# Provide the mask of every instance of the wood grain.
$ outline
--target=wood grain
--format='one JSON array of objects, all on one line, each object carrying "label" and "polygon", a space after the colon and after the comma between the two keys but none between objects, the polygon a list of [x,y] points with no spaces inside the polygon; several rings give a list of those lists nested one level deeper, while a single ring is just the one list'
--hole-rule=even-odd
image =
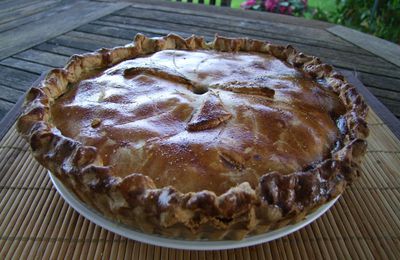
[{"label": "wood grain", "polygon": [[6,0],[1,2],[1,6],[0,15],[6,14],[16,10],[30,6],[38,2],[40,2],[40,0],[34,0],[30,1],[22,0]]},{"label": "wood grain", "polygon": [[79,54],[87,52],[88,51],[76,48],[72,48],[59,45],[53,44],[49,42],[45,42],[34,47],[33,49],[36,50],[45,51],[51,53],[57,54],[69,57],[75,54]]},{"label": "wood grain", "polygon": [[28,49],[30,50],[24,51],[13,56],[14,58],[18,58],[22,60],[25,60],[35,62],[39,64],[45,65],[53,67],[64,67],[68,60],[69,59],[64,56],[48,52],[41,51],[32,49]]},{"label": "wood grain", "polygon": [[[272,34],[267,34],[262,30],[255,30],[240,28],[240,26],[231,27],[227,21],[222,22],[218,21],[218,23],[223,23],[223,25],[214,24],[207,19],[198,20],[194,17],[190,18],[173,15],[170,18],[162,14],[155,16],[150,13],[133,11],[128,14],[130,16],[119,16],[130,10],[124,10],[117,15],[107,16],[100,21],[111,21],[117,24],[131,25],[133,27],[140,25],[139,30],[143,29],[147,31],[145,27],[147,23],[147,28],[151,28],[151,32],[155,33],[155,29],[160,29],[159,34],[168,31],[177,33],[182,32],[187,35],[198,34],[200,30],[204,36],[211,38],[217,33],[224,36],[233,37],[242,37],[244,36],[266,40],[279,44],[291,44],[297,48],[309,54],[324,58],[328,62],[340,67],[345,67],[349,69],[356,69],[361,71],[385,75],[390,75],[394,77],[400,78],[400,71],[394,65],[374,56],[358,54],[354,52],[349,52],[336,46],[332,49],[329,45],[324,43],[325,47],[314,45],[308,40],[299,39],[299,41],[291,40],[296,37],[289,34],[284,36],[284,40],[276,36],[280,33]],[[319,34],[314,34],[308,39],[317,39],[321,38]],[[147,21],[140,21],[145,17]],[[298,35],[299,28],[295,33]],[[172,18],[176,22],[171,22]],[[303,35],[308,35],[305,31]]]},{"label": "wood grain", "polygon": [[[6,110],[6,114],[4,116],[0,117],[0,140],[3,140],[2,139],[6,133],[15,122],[18,116],[20,115],[24,99],[24,95],[21,95],[15,105],[11,103],[11,106],[13,106],[13,109],[9,108]],[[44,79],[46,73],[42,73],[39,77],[35,76],[35,80],[30,85],[30,87],[36,86],[40,81]]]},{"label": "wood grain", "polygon": [[[329,31],[333,25],[285,16],[266,13],[245,11],[191,4],[139,0],[132,3],[131,7],[126,7],[115,12],[102,10],[109,3],[98,2],[55,0],[35,1],[17,0],[0,1],[0,27],[9,30],[6,38],[0,33],[0,42],[7,38],[11,42],[16,38],[11,32],[23,34],[27,37],[32,36],[27,29],[32,23],[43,29],[34,31],[46,38],[50,22],[57,29],[62,18],[66,18],[64,27],[68,27],[72,20],[76,20],[77,28],[66,33],[54,34],[49,40],[24,51],[20,51],[9,57],[0,60],[0,70],[1,86],[0,98],[7,102],[15,102],[16,97],[31,84],[37,75],[52,67],[61,67],[71,55],[95,50],[104,47],[112,47],[130,42],[136,33],[143,32],[149,36],[160,36],[173,32],[189,37],[192,33],[204,35],[207,40],[213,39],[215,33],[235,37],[245,36],[266,40],[280,44],[291,44],[306,53],[321,57],[323,61],[330,63],[341,69],[354,70],[363,82],[393,113],[400,116],[400,100],[399,96],[400,76],[399,67],[345,39]],[[96,13],[96,7],[105,12],[95,17],[91,22],[87,23],[84,13]],[[21,47],[16,43],[16,49]],[[12,45],[1,45],[11,47]]]},{"label": "wood grain", "polygon": [[363,96],[365,100],[374,110],[377,114],[383,121],[393,132],[398,139],[400,139],[400,121],[376,98],[368,89],[364,87],[362,83],[355,75],[352,71],[341,70],[341,72],[345,75],[348,81],[352,84],[357,87],[357,89]]},{"label": "wood grain", "polygon": [[7,66],[11,68],[19,69],[24,71],[33,73],[37,74],[41,74],[41,73],[50,69],[54,67],[53,65],[52,67],[33,62],[18,59],[11,57],[0,61],[0,64],[3,65]]},{"label": "wood grain", "polygon": [[374,36],[363,33],[349,28],[344,27],[340,25],[338,25],[325,29],[328,31],[366,50],[367,50],[400,67],[400,46],[394,43],[378,38]]},{"label": "wood grain", "polygon": [[[231,16],[220,16],[217,12],[205,13],[197,13],[189,12],[184,9],[169,9],[154,7],[152,9],[136,7],[134,4],[133,6],[120,11],[115,15],[126,17],[134,17],[147,20],[156,20],[173,23],[196,26],[200,24],[207,25],[211,28],[219,29],[223,30],[240,28],[252,31],[270,32],[278,35],[290,35],[296,38],[307,40],[319,39],[320,41],[329,42],[335,41],[336,44],[351,47],[352,45],[345,41],[321,29],[310,28],[298,25],[291,25],[275,22],[271,22],[254,19],[245,19],[241,17]],[[300,30],[302,33],[298,34]]]},{"label": "wood grain", "polygon": [[16,103],[18,100],[24,93],[23,91],[11,88],[7,86],[3,85],[0,84],[0,91],[1,95],[0,99],[13,103]]},{"label": "wood grain", "polygon": [[[0,40],[0,59],[3,59],[21,51],[43,42],[49,39],[66,32],[78,26],[120,9],[127,6],[121,3],[117,4],[96,3],[88,2],[78,2],[70,8],[61,13],[28,24],[2,33]],[[79,16],[79,20],[75,18]]]},{"label": "wood grain", "polygon": [[[314,20],[308,20],[297,17],[278,14],[273,13],[259,12],[251,12],[244,10],[228,8],[220,8],[216,9],[215,7],[207,5],[197,5],[165,1],[153,0],[118,0],[124,2],[129,2],[135,8],[156,8],[159,10],[163,10],[168,11],[175,10],[184,13],[212,14],[217,16],[219,19],[223,19],[228,16],[233,17],[239,17],[242,19],[255,19],[261,21],[267,21],[271,22],[298,25],[305,27],[323,29],[331,27],[331,24],[322,21]],[[115,0],[101,0],[107,2],[115,2]]]},{"label": "wood grain", "polygon": [[32,73],[1,65],[0,66],[0,77],[2,81],[1,84],[14,88],[19,90],[26,91],[37,78],[39,74],[33,73]]},{"label": "wood grain", "polygon": [[[21,25],[35,20],[40,17],[44,17],[48,10],[60,5],[60,1],[50,0],[46,1],[42,1],[36,2],[32,0],[31,5],[25,6],[21,8],[17,8],[4,13],[4,10],[0,15],[0,32],[6,31]],[[0,3],[0,8],[4,6]],[[29,1],[24,1],[27,2]]]},{"label": "wood grain", "polygon": [[0,118],[6,117],[5,116],[11,109],[14,105],[15,104],[7,100],[1,99],[0,100]]}]

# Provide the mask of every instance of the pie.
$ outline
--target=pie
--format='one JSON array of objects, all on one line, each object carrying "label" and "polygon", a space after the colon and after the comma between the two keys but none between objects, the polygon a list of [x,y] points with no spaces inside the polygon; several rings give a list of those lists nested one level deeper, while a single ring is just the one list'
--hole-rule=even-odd
[{"label": "pie", "polygon": [[336,197],[360,175],[360,162],[365,151],[368,129],[365,119],[368,109],[361,96],[341,75],[315,57],[305,55],[289,45],[285,47],[247,38],[226,38],[217,36],[213,42],[206,43],[202,37],[194,36],[185,39],[173,34],[158,38],[148,38],[139,33],[132,44],[72,57],[64,68],[51,70],[42,82],[28,91],[23,113],[17,124],[18,131],[29,143],[34,157],[87,205],[96,209],[107,217],[144,232],[188,239],[239,239],[297,222],[318,207]]}]

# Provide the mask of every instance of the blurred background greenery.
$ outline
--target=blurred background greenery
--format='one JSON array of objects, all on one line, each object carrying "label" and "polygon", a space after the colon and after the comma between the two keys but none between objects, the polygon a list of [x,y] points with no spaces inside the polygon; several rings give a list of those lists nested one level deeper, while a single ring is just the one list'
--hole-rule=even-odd
[{"label": "blurred background greenery", "polygon": [[303,15],[307,18],[327,21],[333,23],[339,24],[365,32],[390,41],[400,44],[400,0],[319,0],[309,0],[307,10]]},{"label": "blurred background greenery", "polygon": [[[378,37],[400,44],[400,0],[307,0],[231,0],[231,8],[241,8],[253,10],[274,12],[304,17],[308,19],[313,19],[326,21],[332,23],[339,24],[368,33],[372,34]],[[216,4],[220,5],[221,0],[216,0]],[[205,4],[209,4],[209,0],[205,0]],[[195,4],[198,0],[193,0]],[[186,0],[181,1],[186,2]]]}]

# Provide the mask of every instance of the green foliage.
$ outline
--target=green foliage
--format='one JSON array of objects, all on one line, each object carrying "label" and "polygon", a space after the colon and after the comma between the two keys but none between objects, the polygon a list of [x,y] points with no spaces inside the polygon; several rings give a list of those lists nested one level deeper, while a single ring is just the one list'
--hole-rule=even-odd
[{"label": "green foliage", "polygon": [[307,12],[304,13],[304,17],[309,19],[322,20],[320,21],[334,22],[334,14],[336,14],[336,12],[331,12],[323,9],[319,7],[314,7],[316,8],[309,7],[307,11]]},{"label": "green foliage", "polygon": [[339,24],[359,30],[396,43],[400,45],[400,0],[312,0],[308,1],[309,5],[307,8],[307,0],[248,0],[242,3],[242,8],[256,10],[275,12],[299,16],[303,16],[307,18],[326,21],[333,23]]},{"label": "green foliage", "polygon": [[346,26],[355,28],[375,35],[382,38],[398,43],[400,43],[400,0],[345,0],[337,0],[338,10],[337,14],[335,18],[335,22]]}]

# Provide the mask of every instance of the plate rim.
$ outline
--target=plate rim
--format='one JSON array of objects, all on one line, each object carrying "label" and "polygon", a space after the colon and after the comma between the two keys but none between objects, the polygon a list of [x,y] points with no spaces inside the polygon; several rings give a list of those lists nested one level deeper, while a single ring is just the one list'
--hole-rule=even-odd
[{"label": "plate rim", "polygon": [[96,210],[88,206],[78,198],[75,194],[65,187],[57,177],[49,171],[47,171],[52,182],[57,191],[66,202],[70,206],[80,214],[90,221],[110,231],[127,238],[144,243],[162,247],[185,250],[219,250],[234,249],[257,245],[263,243],[269,242],[288,235],[295,232],[311,223],[315,221],[332,207],[340,197],[340,195],[321,206],[313,212],[307,215],[302,221],[273,230],[262,234],[246,237],[241,240],[189,240],[169,238],[154,234],[147,234],[131,228],[121,223],[116,222],[106,217]]}]

